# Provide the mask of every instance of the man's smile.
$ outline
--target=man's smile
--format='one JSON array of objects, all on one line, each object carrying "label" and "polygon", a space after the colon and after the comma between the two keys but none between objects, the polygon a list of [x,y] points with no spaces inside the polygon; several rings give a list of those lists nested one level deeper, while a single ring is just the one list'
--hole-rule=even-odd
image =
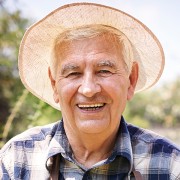
[{"label": "man's smile", "polygon": [[81,109],[81,110],[88,111],[94,111],[102,109],[105,105],[105,103],[97,103],[93,104],[77,104],[77,107]]}]

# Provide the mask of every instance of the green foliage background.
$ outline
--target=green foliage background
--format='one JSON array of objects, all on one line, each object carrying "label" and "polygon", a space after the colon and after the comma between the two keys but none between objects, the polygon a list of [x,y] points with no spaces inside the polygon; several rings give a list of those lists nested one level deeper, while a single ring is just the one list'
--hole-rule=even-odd
[{"label": "green foliage background", "polygon": [[[21,11],[17,9],[16,11],[10,12],[8,10],[4,5],[3,1],[0,1],[0,72],[0,148],[8,139],[25,130],[34,126],[38,126],[54,122],[61,119],[61,113],[51,107],[38,99],[26,91],[19,78],[17,64],[19,46],[25,30],[31,23],[32,21],[22,16]],[[175,127],[180,127],[180,87],[180,81],[178,77],[174,82],[169,83],[151,91],[147,91],[143,93],[136,94],[133,101],[128,102],[127,107],[124,113],[125,118],[131,123],[146,128],[151,128],[159,126],[172,128]],[[10,126],[7,126],[8,122]]]}]

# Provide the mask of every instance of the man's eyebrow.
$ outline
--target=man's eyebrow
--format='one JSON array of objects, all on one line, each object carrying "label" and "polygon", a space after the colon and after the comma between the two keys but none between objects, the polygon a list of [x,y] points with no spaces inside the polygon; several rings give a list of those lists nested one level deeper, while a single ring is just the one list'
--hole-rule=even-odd
[{"label": "man's eyebrow", "polygon": [[80,69],[79,68],[79,66],[75,64],[66,64],[62,66],[61,73],[62,75],[69,71],[74,70]]},{"label": "man's eyebrow", "polygon": [[113,62],[109,60],[105,60],[98,62],[97,65],[99,67],[107,66],[113,68],[115,68],[116,64]]}]

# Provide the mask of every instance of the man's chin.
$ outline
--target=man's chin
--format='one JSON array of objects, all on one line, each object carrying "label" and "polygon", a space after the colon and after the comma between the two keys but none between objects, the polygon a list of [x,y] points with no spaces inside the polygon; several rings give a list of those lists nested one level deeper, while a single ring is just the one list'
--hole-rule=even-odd
[{"label": "man's chin", "polygon": [[111,121],[104,119],[105,120],[101,119],[87,119],[85,120],[80,120],[77,125],[78,129],[84,133],[93,134],[97,134],[102,133],[106,131],[108,131],[109,123]]}]

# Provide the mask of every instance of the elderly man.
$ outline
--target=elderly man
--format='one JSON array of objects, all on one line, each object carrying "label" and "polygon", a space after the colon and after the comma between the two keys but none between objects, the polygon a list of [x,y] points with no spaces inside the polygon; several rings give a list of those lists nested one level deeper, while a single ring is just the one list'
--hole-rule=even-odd
[{"label": "elderly man", "polygon": [[125,13],[115,9],[97,4],[83,3],[77,3],[64,6],[56,10],[27,30],[24,37],[20,48],[19,61],[20,76],[25,86],[29,90],[35,95],[57,109],[61,109],[63,119],[57,123],[39,127],[32,128],[10,140],[2,149],[0,155],[0,179],[77,179],[140,179],[159,180],[180,179],[180,151],[177,147],[161,137],[151,132],[147,131],[126,123],[122,115],[128,100],[131,100],[135,92],[144,90],[154,85],[159,78],[162,72],[164,64],[164,56],[163,51],[159,42],[149,29],[136,19]]}]

